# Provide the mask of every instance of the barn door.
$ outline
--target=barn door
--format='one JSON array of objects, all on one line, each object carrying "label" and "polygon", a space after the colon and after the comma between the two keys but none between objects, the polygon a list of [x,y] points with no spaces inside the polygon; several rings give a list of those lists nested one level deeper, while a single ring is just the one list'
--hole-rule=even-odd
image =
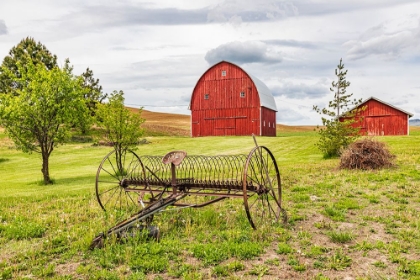
[{"label": "barn door", "polygon": [[382,120],[382,117],[366,117],[366,123],[368,136],[383,136],[384,134],[384,124]]},{"label": "barn door", "polygon": [[233,118],[219,118],[215,120],[215,134],[216,136],[235,135],[236,132],[235,127],[235,119]]}]

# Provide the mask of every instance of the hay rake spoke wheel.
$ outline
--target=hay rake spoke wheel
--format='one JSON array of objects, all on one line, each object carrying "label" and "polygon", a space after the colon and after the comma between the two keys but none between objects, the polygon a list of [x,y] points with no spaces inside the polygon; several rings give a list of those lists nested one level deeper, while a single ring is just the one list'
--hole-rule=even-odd
[{"label": "hay rake spoke wheel", "polygon": [[280,175],[277,164],[273,155],[265,146],[257,146],[250,153],[245,164],[243,186],[244,200],[244,204],[247,216],[251,226],[255,229],[262,227],[265,223],[269,225],[278,221],[281,215],[283,216],[283,222],[286,222],[286,216],[285,212],[281,207],[281,184]]},{"label": "hay rake spoke wheel", "polygon": [[142,174],[144,174],[144,168],[138,156],[134,152],[127,150],[120,155],[119,160],[115,151],[110,152],[102,161],[97,171],[96,178],[96,182],[95,186],[97,199],[102,209],[107,212],[115,212],[115,216],[121,216],[136,212],[139,206],[139,201],[153,197],[152,193],[129,191],[126,182],[126,180],[137,177]]}]

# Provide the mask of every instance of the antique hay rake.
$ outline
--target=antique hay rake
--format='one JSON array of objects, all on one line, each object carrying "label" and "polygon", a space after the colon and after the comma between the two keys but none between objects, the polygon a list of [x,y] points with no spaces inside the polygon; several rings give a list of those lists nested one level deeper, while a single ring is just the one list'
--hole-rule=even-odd
[{"label": "antique hay rake", "polygon": [[[114,234],[119,237],[128,230],[134,227],[149,227],[155,215],[170,206],[199,208],[229,198],[242,198],[247,217],[251,226],[255,229],[266,223],[276,222],[281,218],[283,222],[287,223],[287,215],[281,204],[282,193],[280,175],[276,161],[270,150],[264,146],[258,146],[254,136],[255,147],[246,155],[227,155],[211,156],[195,155],[189,156],[183,151],[173,151],[163,156],[139,156],[129,149],[120,155],[113,151],[104,158],[99,166],[96,176],[96,197],[103,210],[110,211],[135,214],[95,237],[90,248],[101,247],[105,237]],[[203,197],[193,202],[188,201],[189,197]]]}]

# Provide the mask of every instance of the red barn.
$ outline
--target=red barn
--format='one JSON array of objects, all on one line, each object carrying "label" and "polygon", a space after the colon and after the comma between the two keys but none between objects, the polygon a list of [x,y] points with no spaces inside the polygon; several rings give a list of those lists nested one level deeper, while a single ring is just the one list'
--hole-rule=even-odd
[{"label": "red barn", "polygon": [[[353,126],[360,128],[360,134],[363,135],[373,136],[396,135],[409,135],[409,118],[413,116],[413,114],[409,113],[394,106],[384,102],[374,97],[370,97],[361,104],[352,110],[365,106],[365,110],[360,112],[357,116],[361,116],[360,121],[353,123]],[[340,121],[344,120],[340,117]]]},{"label": "red barn", "polygon": [[191,99],[189,108],[192,114],[191,120],[192,132],[192,137],[207,136],[242,135],[276,136],[276,116],[277,108],[273,97],[270,91],[266,85],[258,79],[252,76],[235,64],[225,61],[221,61],[208,69],[200,78],[194,88]]}]

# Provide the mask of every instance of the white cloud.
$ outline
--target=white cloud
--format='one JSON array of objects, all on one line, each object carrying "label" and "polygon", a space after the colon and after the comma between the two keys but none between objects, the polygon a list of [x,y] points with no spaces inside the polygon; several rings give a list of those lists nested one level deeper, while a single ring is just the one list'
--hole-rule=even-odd
[{"label": "white cloud", "polygon": [[0,20],[0,36],[8,33],[7,27],[4,21],[5,20]]},{"label": "white cloud", "polygon": [[301,15],[322,16],[334,14],[341,14],[348,13],[355,14],[361,11],[366,11],[371,14],[373,10],[376,14],[380,9],[389,9],[391,10],[396,7],[411,3],[418,4],[417,0],[368,0],[370,1],[362,0],[343,0],[339,1],[321,0],[315,0],[311,1],[305,0],[298,0],[293,2]]},{"label": "white cloud", "polygon": [[329,86],[324,79],[315,83],[308,84],[303,82],[296,83],[289,81],[283,81],[281,85],[273,87],[271,89],[274,96],[286,97],[292,99],[297,99],[310,98],[314,99],[318,98],[322,98],[329,94],[330,95]]},{"label": "white cloud", "polygon": [[395,59],[408,49],[412,48],[415,49],[420,50],[419,46],[420,42],[420,17],[416,16],[409,21],[405,19],[398,22],[385,22],[369,29],[360,35],[359,39],[347,42],[345,46],[349,47],[347,54],[348,58],[356,60],[371,56],[376,56],[382,59],[388,60],[389,59]]},{"label": "white cloud", "polygon": [[302,121],[302,119],[306,119],[306,117],[302,114],[295,110],[290,108],[291,107],[287,106],[281,105],[283,106],[278,107],[278,111],[276,115],[277,122],[282,123],[296,123]]},{"label": "white cloud", "polygon": [[236,41],[221,45],[207,52],[205,56],[206,61],[210,64],[214,64],[220,61],[225,60],[239,64],[252,63],[265,63],[269,64],[276,63],[280,63],[282,60],[281,55],[278,53],[269,49],[266,44],[256,41],[244,42],[240,42]]},{"label": "white cloud", "polygon": [[280,20],[286,18],[289,16],[295,16],[298,14],[298,10],[291,1],[281,1],[261,0],[257,1],[251,0],[226,0],[214,6],[209,10],[207,18],[209,22],[216,22],[220,23],[227,22],[233,22],[238,25],[238,19],[242,22],[254,22]]},{"label": "white cloud", "polygon": [[187,107],[193,88],[200,77],[211,64],[224,60],[232,61],[263,81],[273,92],[279,109],[278,120],[286,124],[318,124],[321,118],[312,111],[313,104],[324,108],[330,99],[329,90],[336,66],[341,57],[349,71],[347,79],[352,83],[349,89],[357,99],[374,96],[415,114],[414,118],[420,118],[420,109],[418,69],[420,62],[420,2],[416,0],[344,0],[340,1],[316,0],[199,0],[195,1],[175,0],[150,1],[124,0],[120,1],[102,0],[85,1],[81,0],[58,1],[50,0],[20,0],[16,1],[0,1],[0,59],[7,55],[10,49],[25,37],[30,36],[44,44],[53,53],[57,55],[61,64],[68,56],[75,67],[75,73],[80,75],[88,66],[100,80],[105,92],[124,90],[127,104],[150,105],[147,109],[189,114]]}]

